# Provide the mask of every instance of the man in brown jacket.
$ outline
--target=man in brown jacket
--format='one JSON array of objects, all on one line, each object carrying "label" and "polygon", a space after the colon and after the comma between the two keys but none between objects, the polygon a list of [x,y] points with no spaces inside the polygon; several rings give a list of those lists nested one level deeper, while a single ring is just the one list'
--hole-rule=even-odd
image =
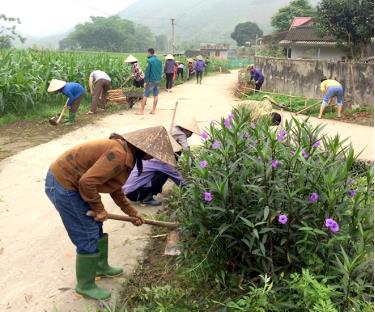
[{"label": "man in brown jacket", "polygon": [[[162,127],[153,127],[129,133],[122,136],[113,133],[109,139],[101,139],[81,144],[68,150],[52,163],[47,174],[45,189],[47,195],[59,213],[70,238],[77,248],[76,269],[77,284],[76,291],[86,296],[100,300],[110,297],[111,293],[97,286],[95,282],[95,276],[114,276],[122,273],[122,269],[108,266],[108,235],[103,233],[103,223],[107,218],[107,213],[101,200],[100,193],[109,193],[116,204],[128,215],[138,219],[133,224],[138,225],[143,224],[143,218],[128,201],[121,189],[135,165],[142,173],[142,160],[154,158],[171,165],[175,167],[175,159],[172,147],[166,130]],[[86,215],[88,210],[95,211],[95,219]]]}]

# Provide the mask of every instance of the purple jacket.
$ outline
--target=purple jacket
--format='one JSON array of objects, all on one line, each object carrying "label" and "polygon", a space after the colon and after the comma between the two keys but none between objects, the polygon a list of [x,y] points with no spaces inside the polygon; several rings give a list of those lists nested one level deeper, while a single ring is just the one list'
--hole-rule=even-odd
[{"label": "purple jacket", "polygon": [[138,171],[136,167],[132,170],[123,188],[123,193],[127,194],[132,192],[143,186],[148,187],[146,186],[151,186],[151,180],[156,172],[162,172],[168,175],[168,176],[175,184],[180,185],[182,182],[182,177],[180,173],[176,169],[171,166],[164,163],[156,159],[152,159],[143,161],[143,169],[142,174],[138,177]]},{"label": "purple jacket", "polygon": [[164,67],[164,73],[166,73],[170,74],[174,73],[174,70],[175,64],[174,60],[167,60]]},{"label": "purple jacket", "polygon": [[195,65],[195,70],[199,72],[205,71],[204,70],[206,65],[204,61],[202,60],[198,60]]},{"label": "purple jacket", "polygon": [[250,72],[250,80],[260,81],[264,81],[264,76],[260,70],[258,69],[251,69]]}]

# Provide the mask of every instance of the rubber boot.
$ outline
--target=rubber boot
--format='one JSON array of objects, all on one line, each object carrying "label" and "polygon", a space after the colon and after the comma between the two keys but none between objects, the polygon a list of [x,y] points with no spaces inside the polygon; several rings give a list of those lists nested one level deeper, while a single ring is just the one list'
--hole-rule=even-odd
[{"label": "rubber boot", "polygon": [[69,115],[67,124],[69,125],[73,125],[75,122],[75,118],[76,114],[70,110],[69,111]]},{"label": "rubber boot", "polygon": [[97,248],[99,252],[99,259],[97,268],[96,272],[96,276],[108,276],[110,277],[119,275],[124,272],[122,268],[112,267],[108,264],[108,234],[104,234],[102,238],[98,240]]},{"label": "rubber boot", "polygon": [[111,292],[102,288],[98,287],[95,281],[97,266],[99,259],[99,252],[94,254],[77,254],[76,261],[76,272],[77,284],[75,288],[76,292],[84,296],[92,298],[98,300],[103,300],[108,298],[111,296]]}]

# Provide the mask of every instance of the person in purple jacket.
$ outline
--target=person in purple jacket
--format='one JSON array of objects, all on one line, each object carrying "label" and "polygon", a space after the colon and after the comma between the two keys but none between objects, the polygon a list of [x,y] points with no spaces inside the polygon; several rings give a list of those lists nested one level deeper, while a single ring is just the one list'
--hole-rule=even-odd
[{"label": "person in purple jacket", "polygon": [[183,183],[183,179],[180,173],[173,167],[154,158],[149,160],[143,160],[143,169],[140,175],[136,167],[132,170],[128,179],[123,187],[123,191],[128,199],[135,202],[139,202],[145,205],[158,206],[162,203],[153,197],[162,192],[162,188],[168,179],[171,179],[176,185],[180,185]]},{"label": "person in purple jacket", "polygon": [[195,64],[195,68],[197,83],[202,84],[202,80],[204,71],[206,66],[205,62],[202,56],[199,55],[196,59],[197,59],[196,63]]},{"label": "person in purple jacket", "polygon": [[173,82],[175,67],[175,63],[174,58],[172,54],[168,54],[165,59],[166,59],[165,65],[164,68],[164,72],[166,79],[166,88],[167,92],[172,92]]},{"label": "person in purple jacket", "polygon": [[255,82],[255,89],[256,91],[260,90],[262,85],[264,81],[264,76],[260,69],[256,69],[253,63],[247,68],[249,69],[250,77],[250,81],[254,80]]},{"label": "person in purple jacket", "polygon": [[85,89],[81,84],[74,82],[67,82],[60,80],[52,79],[49,86],[47,90],[49,92],[60,92],[65,95],[68,99],[66,104],[69,110],[69,115],[67,124],[75,124],[75,119],[76,113],[85,94]]}]

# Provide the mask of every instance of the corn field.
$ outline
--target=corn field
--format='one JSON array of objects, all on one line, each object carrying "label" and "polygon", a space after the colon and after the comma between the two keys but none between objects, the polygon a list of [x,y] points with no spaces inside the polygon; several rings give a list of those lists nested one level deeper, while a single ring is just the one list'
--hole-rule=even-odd
[{"label": "corn field", "polygon": [[[10,49],[12,50],[0,50],[0,116],[9,113],[16,115],[21,115],[30,111],[53,105],[63,105],[64,99],[61,95],[47,93],[48,82],[53,78],[68,81],[81,83],[88,90],[88,81],[91,71],[98,69],[102,70],[109,74],[112,80],[112,88],[119,88],[124,82],[129,75],[130,66],[123,62],[128,53],[90,52],[65,52],[22,50]],[[229,62],[214,60],[209,60],[207,68],[208,72],[218,71],[220,66],[224,73],[229,70],[230,66]],[[137,57],[143,69],[146,67],[146,53],[134,53],[133,55]],[[180,57],[176,60],[186,63],[186,57]],[[89,97],[88,91],[85,95]]]},{"label": "corn field", "polygon": [[[119,87],[128,76],[130,67],[123,62],[127,54],[115,53],[72,52],[33,51],[28,50],[0,50],[0,115],[7,113],[22,114],[30,110],[39,108],[45,105],[50,105],[57,102],[60,104],[64,101],[62,97],[55,94],[47,94],[47,88],[50,80],[53,78],[69,81],[79,82],[88,89],[88,78],[92,70],[99,69],[108,73],[112,80],[112,87]],[[138,54],[137,57],[144,69],[146,61],[146,54]]]}]

